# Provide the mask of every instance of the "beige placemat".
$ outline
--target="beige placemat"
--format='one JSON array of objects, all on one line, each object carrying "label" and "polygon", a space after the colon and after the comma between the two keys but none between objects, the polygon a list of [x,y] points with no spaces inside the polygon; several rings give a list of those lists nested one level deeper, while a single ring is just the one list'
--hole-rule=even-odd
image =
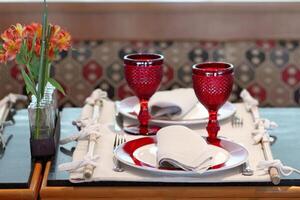
[{"label": "beige placemat", "polygon": [[[115,135],[113,131],[113,127],[114,105],[113,102],[106,103],[105,113],[102,117],[102,122],[106,125],[100,140],[96,145],[94,153],[100,155],[97,167],[95,168],[93,176],[91,179],[84,179],[82,173],[70,173],[70,181],[73,182],[109,181],[121,181],[144,182],[180,182],[184,183],[189,182],[193,183],[222,182],[266,182],[270,181],[269,175],[255,169],[260,160],[264,160],[264,156],[260,144],[256,145],[253,145],[253,141],[251,137],[251,132],[254,127],[250,113],[246,112],[243,104],[234,104],[237,108],[237,115],[243,118],[244,122],[243,127],[237,128],[232,127],[230,119],[220,122],[221,129],[219,135],[225,137],[229,138],[234,141],[243,145],[249,152],[249,159],[251,167],[256,170],[255,171],[253,176],[243,176],[241,173],[241,167],[237,167],[226,171],[220,172],[214,174],[193,176],[174,176],[150,173],[145,171],[125,166],[125,171],[120,173],[113,171],[113,143]],[[81,160],[87,151],[88,145],[88,141],[79,141],[73,156],[73,160]],[[205,125],[201,125],[199,126],[191,126],[189,127],[199,132],[199,134],[206,135]],[[138,138],[135,136],[127,135],[127,141]]]}]

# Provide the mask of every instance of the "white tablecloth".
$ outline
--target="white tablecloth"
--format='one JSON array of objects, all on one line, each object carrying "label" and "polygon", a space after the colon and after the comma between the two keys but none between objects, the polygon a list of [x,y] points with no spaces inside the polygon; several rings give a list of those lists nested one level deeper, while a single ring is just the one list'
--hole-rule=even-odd
[{"label": "white tablecloth", "polygon": [[[117,172],[113,171],[113,145],[115,134],[113,130],[114,104],[111,102],[105,106],[111,106],[111,109],[106,109],[106,113],[103,116],[102,122],[106,124],[106,129],[104,130],[99,143],[95,146],[95,154],[101,155],[98,161],[98,166],[96,167],[92,178],[87,180],[83,178],[82,173],[70,173],[70,181],[73,182],[107,181],[122,181],[145,182],[192,182],[199,183],[214,182],[218,183],[223,182],[266,182],[270,181],[270,177],[262,171],[255,170],[257,165],[260,160],[264,160],[264,156],[260,144],[256,145],[253,145],[253,141],[251,137],[251,132],[254,126],[250,113],[247,113],[243,105],[244,104],[235,104],[237,107],[237,115],[243,118],[244,122],[243,127],[235,128],[232,127],[230,119],[226,120],[220,122],[221,129],[219,133],[220,136],[226,137],[236,142],[244,145],[249,152],[249,159],[251,167],[255,169],[254,176],[243,176],[241,173],[241,166],[235,168],[214,174],[193,176],[174,176],[150,173],[145,171],[125,166],[125,172]],[[73,156],[73,160],[81,160],[87,151],[88,145],[88,141],[79,141]],[[205,124],[203,125],[189,127],[196,130],[200,133],[198,134],[206,135]],[[126,135],[127,141],[138,138],[136,136]]]}]

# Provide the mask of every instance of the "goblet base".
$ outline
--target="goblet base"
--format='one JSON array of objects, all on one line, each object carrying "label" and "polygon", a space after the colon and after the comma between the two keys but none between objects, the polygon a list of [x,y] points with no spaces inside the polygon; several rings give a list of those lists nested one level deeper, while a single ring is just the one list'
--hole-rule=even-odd
[{"label": "goblet base", "polygon": [[141,135],[145,136],[156,135],[157,131],[162,127],[152,125],[148,125],[148,127],[147,128],[143,128],[138,125],[129,125],[131,126],[124,127],[124,131],[129,134],[134,135]]},{"label": "goblet base", "polygon": [[221,147],[221,140],[218,138],[213,138],[207,137],[207,143],[218,147]]}]

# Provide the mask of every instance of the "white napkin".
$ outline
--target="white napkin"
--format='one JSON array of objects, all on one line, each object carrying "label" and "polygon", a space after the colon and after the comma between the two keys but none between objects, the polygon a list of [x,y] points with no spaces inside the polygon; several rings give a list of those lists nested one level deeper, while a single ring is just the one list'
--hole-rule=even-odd
[{"label": "white napkin", "polygon": [[151,98],[149,102],[149,106],[150,110],[152,116],[157,117],[166,117],[170,119],[180,119],[190,111],[191,111],[193,107],[197,104],[198,100],[192,88],[179,88],[181,89],[176,89],[168,91],[160,91],[155,93]]},{"label": "white napkin", "polygon": [[195,171],[199,173],[205,172],[212,164],[213,156],[208,144],[206,142],[199,134],[192,130],[186,127],[178,125],[173,125],[160,129],[157,134],[157,145],[158,149],[157,156],[157,162],[159,166],[171,166],[183,169],[187,171]]}]

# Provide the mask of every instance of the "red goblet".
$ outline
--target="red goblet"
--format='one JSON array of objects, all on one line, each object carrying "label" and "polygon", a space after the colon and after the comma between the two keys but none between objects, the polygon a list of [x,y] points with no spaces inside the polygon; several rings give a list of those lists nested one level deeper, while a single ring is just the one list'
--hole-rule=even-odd
[{"label": "red goblet", "polygon": [[218,146],[220,140],[217,139],[217,135],[220,128],[217,118],[218,114],[218,109],[226,102],[229,97],[232,90],[233,82],[233,65],[228,63],[218,62],[209,62],[207,63],[195,64],[192,69],[193,73],[193,87],[196,95],[198,99],[204,106],[208,110],[209,114],[209,120],[206,129],[208,133],[208,142],[209,142]]},{"label": "red goblet", "polygon": [[139,99],[140,103],[140,111],[138,115],[139,125],[132,125],[124,128],[124,131],[130,134],[139,135],[155,135],[160,128],[159,126],[149,125],[149,121],[151,117],[148,110],[148,102],[151,96],[156,92],[159,87],[160,83],[162,79],[163,71],[162,67],[163,61],[163,56],[158,54],[146,54],[131,54],[124,57],[125,73],[125,77],[128,84],[135,94]]}]

